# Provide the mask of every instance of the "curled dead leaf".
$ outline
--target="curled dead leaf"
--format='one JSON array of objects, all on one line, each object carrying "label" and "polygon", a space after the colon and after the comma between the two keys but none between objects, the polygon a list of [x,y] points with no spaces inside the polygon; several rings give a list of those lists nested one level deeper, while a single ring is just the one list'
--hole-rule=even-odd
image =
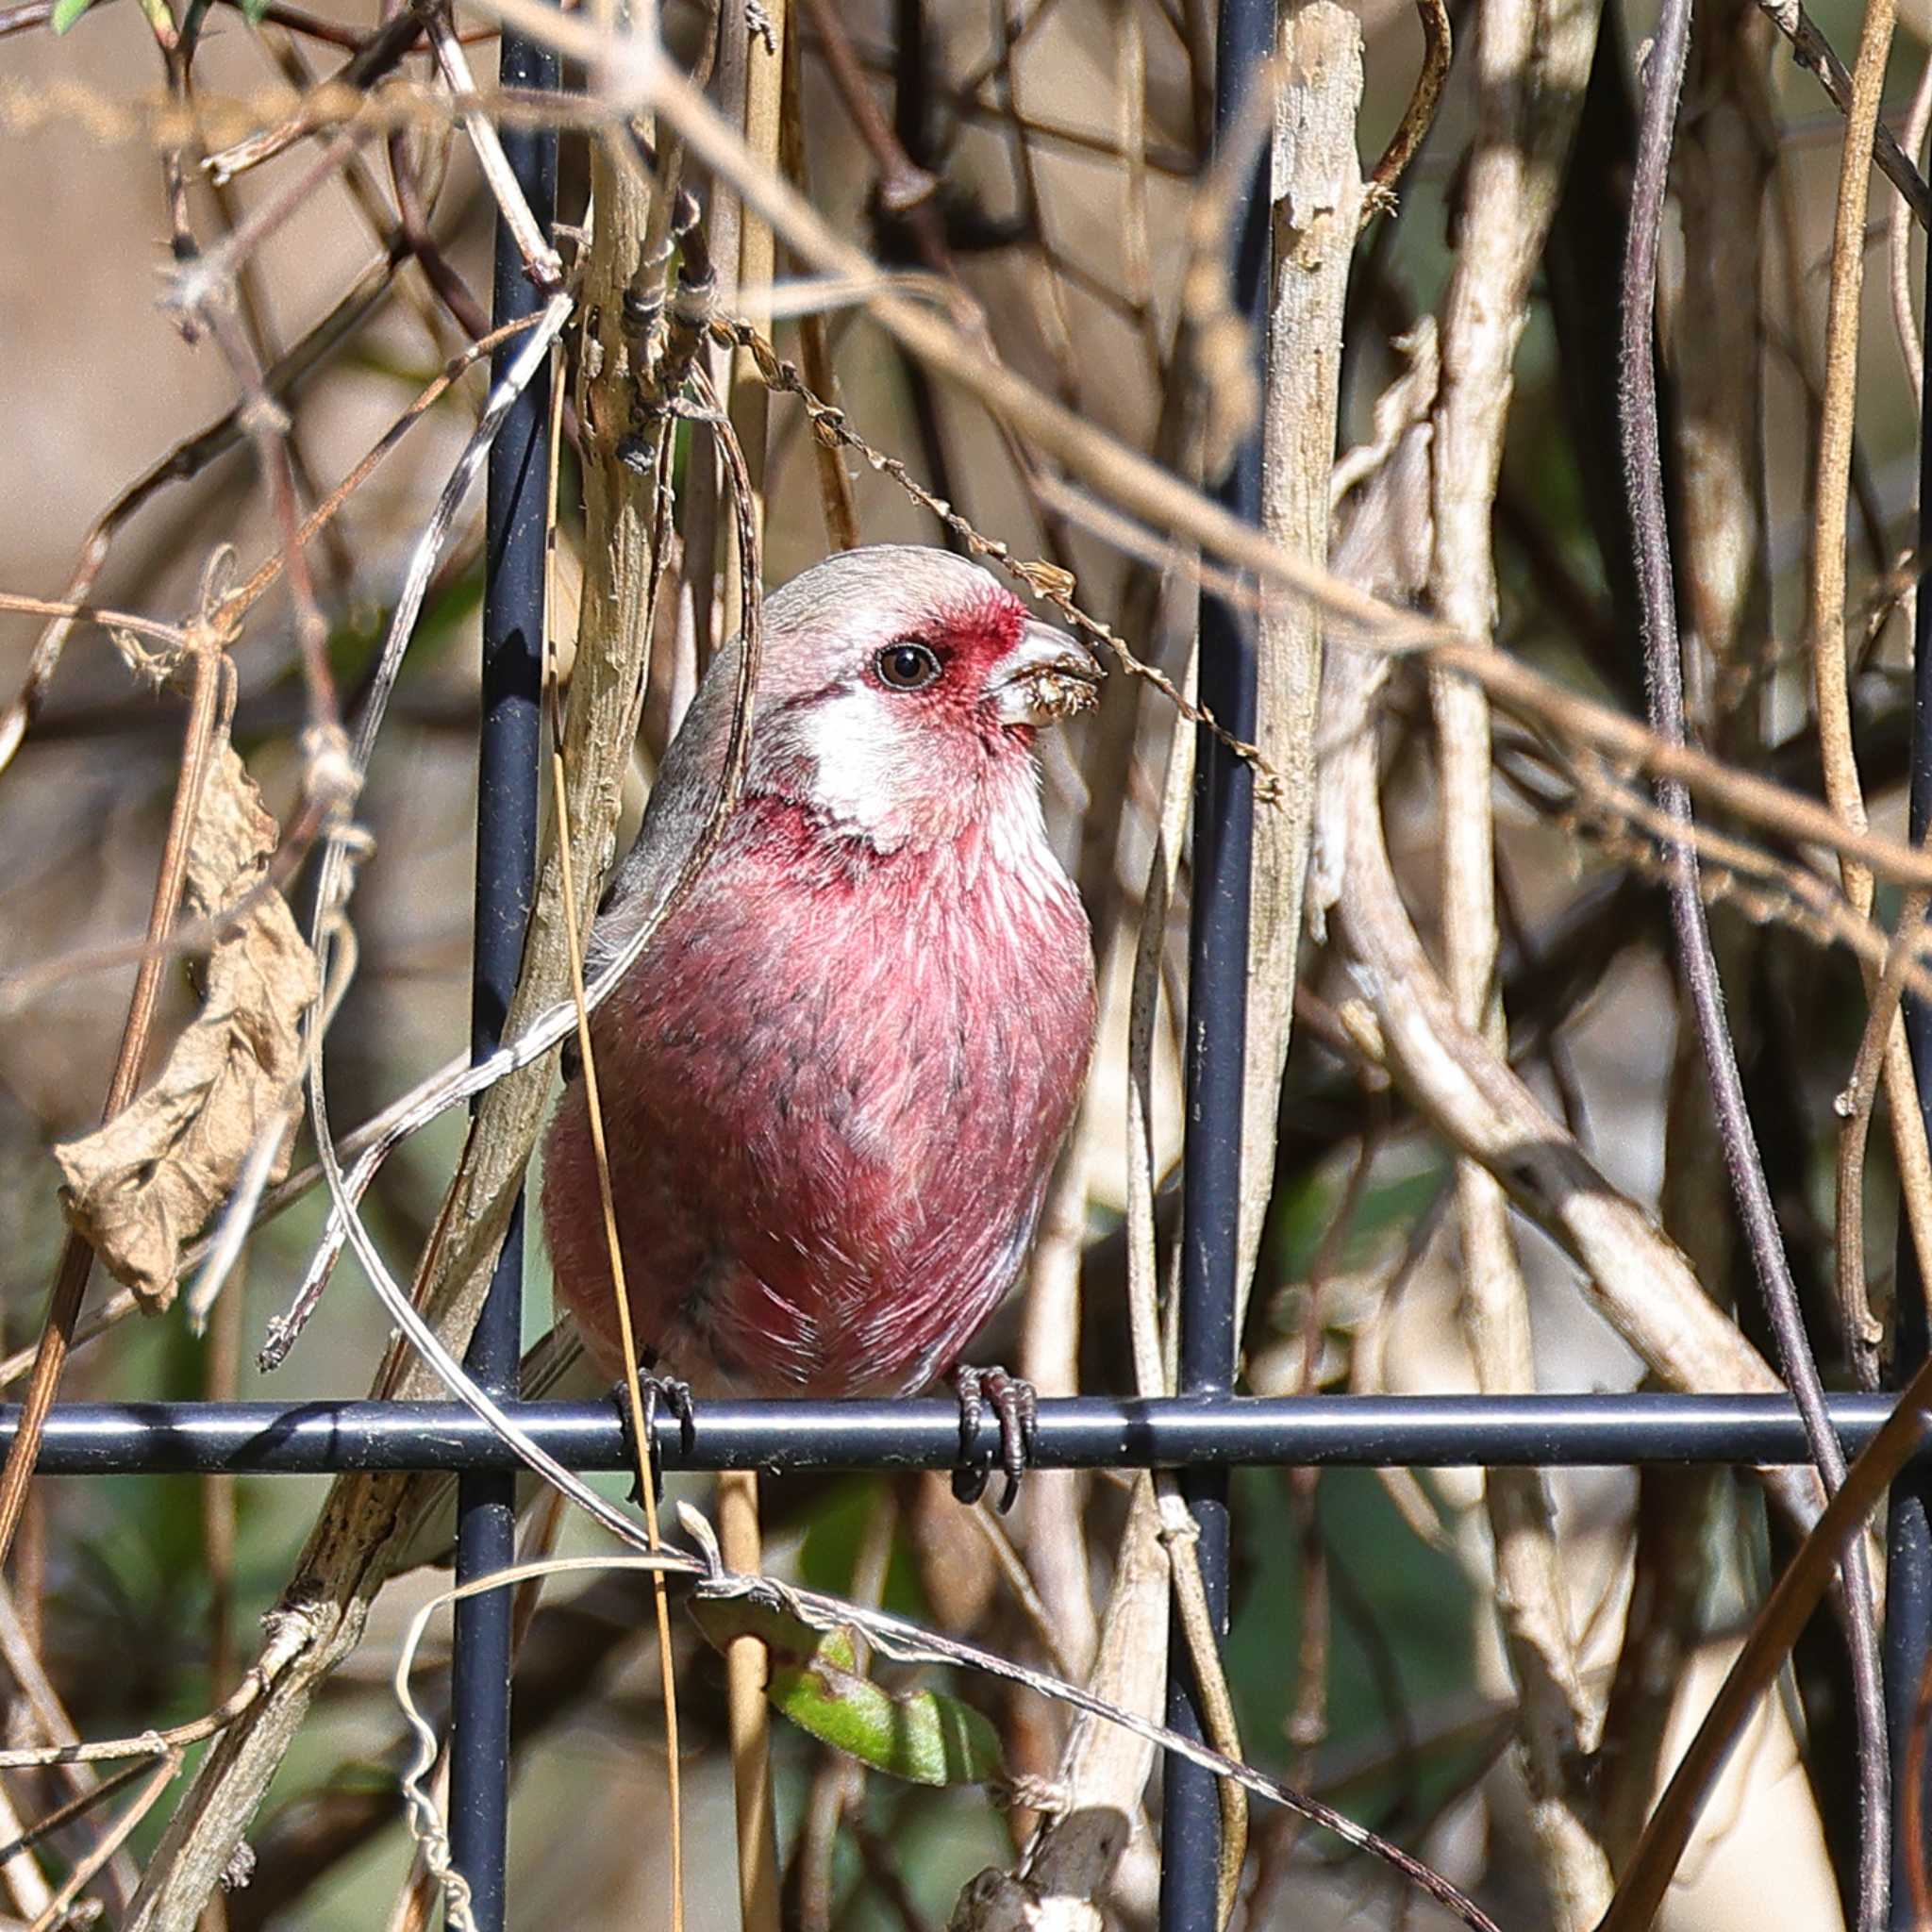
[{"label": "curled dead leaf", "polygon": [[67,1182],[64,1202],[71,1224],[93,1246],[110,1272],[157,1311],[173,1301],[182,1248],[202,1229],[225,1196],[259,1134],[273,1130],[283,1137],[270,1183],[285,1174],[292,1137],[289,1102],[301,1070],[301,1024],[318,986],[313,957],[280,892],[264,884],[279,831],[237,753],[224,737],[209,762],[187,866],[185,898],[191,917],[214,922],[240,911],[208,956],[202,1009],[176,1041],[158,1077],[126,1108],[94,1133],[54,1149]]}]

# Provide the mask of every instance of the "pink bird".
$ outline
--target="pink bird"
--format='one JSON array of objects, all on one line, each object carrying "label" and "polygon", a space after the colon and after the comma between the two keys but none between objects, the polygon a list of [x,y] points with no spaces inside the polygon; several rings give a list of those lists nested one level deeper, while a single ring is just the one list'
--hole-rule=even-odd
[{"label": "pink bird", "polygon": [[[1096,1014],[1091,935],[1080,903],[1046,839],[1032,745],[1037,728],[1093,701],[1098,667],[978,566],[937,549],[881,545],[834,556],[769,595],[743,793],[707,868],[591,1023],[629,1308],[645,1362],[680,1394],[910,1395],[945,1374],[1019,1274],[1084,1083]],[[724,754],[739,653],[735,640],[711,666],[665,758],[636,844],[615,875],[591,940],[591,967],[614,956],[668,891],[708,810]],[[582,1079],[572,1077],[549,1132],[541,1204],[558,1290],[605,1372],[624,1369]],[[963,1495],[977,1496],[987,1473],[967,1463],[984,1392],[999,1407],[1009,1502],[1031,1428],[1031,1391],[1000,1371],[960,1371]]]}]

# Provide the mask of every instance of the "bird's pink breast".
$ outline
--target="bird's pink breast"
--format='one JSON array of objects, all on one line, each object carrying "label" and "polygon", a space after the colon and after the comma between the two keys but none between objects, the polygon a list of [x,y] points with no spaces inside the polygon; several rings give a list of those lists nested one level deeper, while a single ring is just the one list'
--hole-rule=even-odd
[{"label": "bird's pink breast", "polygon": [[[882,856],[828,836],[797,808],[771,799],[746,801],[699,885],[594,1021],[593,1037],[628,1291],[639,1342],[700,1389],[831,1394],[918,1389],[949,1368],[1020,1270],[1054,1159],[1078,1104],[1092,1034],[1094,997],[1089,934],[1075,896],[1045,850],[997,839],[990,823],[934,847]],[[622,1362],[581,1079],[568,1091],[549,1135],[542,1205],[558,1290],[612,1374]]]}]

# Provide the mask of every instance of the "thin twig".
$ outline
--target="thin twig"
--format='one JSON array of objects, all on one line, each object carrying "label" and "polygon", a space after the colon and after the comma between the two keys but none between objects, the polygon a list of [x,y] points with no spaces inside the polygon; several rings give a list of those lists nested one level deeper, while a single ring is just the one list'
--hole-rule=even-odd
[{"label": "thin twig", "polygon": [[263,366],[241,324],[239,311],[231,299],[236,284],[224,294],[212,294],[199,312],[229,362],[242,393],[239,421],[257,451],[282,548],[283,571],[294,614],[294,633],[307,691],[308,724],[315,747],[336,754],[341,732],[341,714],[328,657],[328,626],[317,603],[298,520],[290,418],[267,391]]},{"label": "thin twig", "polygon": [[[1932,894],[1921,888],[1904,896],[1890,956],[1871,992],[1868,1013],[1849,1082],[1834,1105],[1844,1124],[1839,1141],[1835,1233],[1837,1284],[1847,1351],[1861,1387],[1874,1391],[1881,1384],[1880,1348],[1885,1330],[1872,1311],[1865,1272],[1863,1174],[1869,1128],[1882,1073],[1889,1072],[1890,1053],[1907,981],[1932,899]],[[1909,1160],[1908,1145],[1902,1142],[1894,1152],[1903,1172]],[[1909,1205],[1912,1181],[1901,1174]]]},{"label": "thin twig", "polygon": [[[1661,460],[1655,370],[1657,264],[1670,154],[1689,50],[1690,0],[1665,0],[1645,78],[1623,283],[1620,396],[1624,462],[1642,608],[1646,679],[1653,726],[1671,743],[1684,740],[1682,669]],[[1677,842],[1671,851],[1669,894],[1680,964],[1696,1019],[1713,1108],[1730,1180],[1784,1374],[1804,1419],[1807,1442],[1829,1494],[1843,1485],[1846,1458],[1825,1409],[1822,1384],[1779,1229],[1723,1006],[1723,991],[1690,845]],[[1845,1610],[1857,1727],[1860,1779],[1860,1923],[1864,1932],[1878,1932],[1885,1923],[1889,1887],[1890,1782],[1874,1588],[1861,1536],[1844,1550]],[[1682,824],[1692,815],[1685,787],[1666,779],[1657,789],[1666,814]]]},{"label": "thin twig", "polygon": [[370,119],[352,120],[333,132],[318,155],[306,166],[257,203],[227,235],[199,256],[177,265],[162,304],[177,315],[184,334],[191,341],[207,319],[207,310],[228,300],[234,275],[254,251],[311,200],[316,190],[335,173],[357,148],[379,130]]},{"label": "thin twig", "polygon": [[[341,49],[353,51],[362,45],[368,36],[352,27],[322,17],[282,0],[263,0],[258,10],[251,3],[249,11],[258,11],[261,20]],[[20,4],[0,8],[0,38],[47,26],[54,11],[55,0],[20,0]],[[245,0],[223,0],[237,11],[242,10]]]},{"label": "thin twig", "polygon": [[[561,261],[534,214],[506,154],[493,121],[485,113],[465,109],[461,117],[480,168],[495,200],[504,224],[525,263],[526,275],[541,294],[553,294],[562,284]],[[446,4],[429,15],[428,33],[439,70],[455,96],[474,97],[477,89]]]},{"label": "thin twig", "polygon": [[96,1805],[145,1775],[149,1767],[145,1759],[133,1762],[47,1812],[5,1846],[0,1846],[0,1866],[11,1861],[15,1856],[42,1842],[46,1837],[85,1816]]},{"label": "thin twig", "polygon": [[[1887,245],[1894,325],[1916,406],[1922,403],[1924,375],[1920,328],[1913,315],[1909,268],[1911,226],[1904,204],[1895,204],[1887,215]],[[1932,126],[1932,52],[1922,62],[1908,114],[1903,147],[1915,165],[1924,146],[1928,126]]]},{"label": "thin twig", "polygon": [[110,631],[125,631],[169,645],[175,653],[184,653],[189,647],[190,640],[184,628],[130,613],[94,606],[75,599],[48,600],[0,591],[0,610],[56,618],[65,623],[84,622]]},{"label": "thin twig", "polygon": [[224,183],[279,154],[346,111],[354,112],[359,99],[402,60],[421,37],[437,0],[413,0],[358,42],[349,60],[304,95],[294,118],[208,158],[204,164],[212,179]]},{"label": "thin twig", "polygon": [[[490,331],[490,317],[430,232],[429,217],[408,129],[394,129],[388,136],[387,150],[400,229],[431,289],[466,335],[475,340]],[[447,138],[442,149],[446,164]]]},{"label": "thin twig", "polygon": [[1445,0],[1415,0],[1424,41],[1424,59],[1414,88],[1396,128],[1370,174],[1358,218],[1363,227],[1378,213],[1392,211],[1396,205],[1396,185],[1421,147],[1432,125],[1453,58],[1453,33]]},{"label": "thin twig", "polygon": [[[65,593],[68,606],[83,605],[97,581],[117,533],[127,521],[166,485],[192,479],[241,441],[242,434],[239,406],[178,443],[121,491],[88,529]],[[285,405],[299,386],[374,313],[391,289],[396,256],[373,261],[322,320],[290,349],[265,378],[265,388],[273,400]],[[58,605],[55,617],[37,642],[19,691],[0,715],[0,772],[4,772],[42,708],[75,617]]]},{"label": "thin twig", "polygon": [[[725,1649],[728,1742],[733,1782],[740,1921],[743,1932],[780,1932],[780,1894],[775,1798],[772,1761],[772,1712],[764,1692],[770,1673],[770,1653],[755,1634],[734,1637]],[[726,423],[717,432],[726,443],[724,473],[737,512],[724,527],[723,633],[738,634],[762,590],[771,394],[748,352],[738,351],[727,364]],[[766,0],[763,23],[744,35],[742,92],[737,104],[748,149],[764,168],[777,169],[783,144],[785,76],[797,33],[786,0]],[[754,209],[739,209],[735,280],[738,301],[754,325],[769,328],[770,297],[777,259],[772,226]],[[762,1568],[758,1478],[756,1472],[724,1472],[717,1480],[720,1536],[734,1568]]]},{"label": "thin twig", "polygon": [[267,1620],[267,1636],[261,1654],[232,1693],[203,1716],[165,1730],[149,1730],[135,1736],[106,1740],[63,1742],[47,1746],[0,1751],[0,1769],[24,1769],[174,1756],[223,1731],[255,1703],[307,1638],[300,1615],[275,1611]]},{"label": "thin twig", "polygon": [[1916,1372],[1880,1430],[1851,1465],[1843,1483],[1780,1574],[1648,1821],[1598,1932],[1649,1932],[1707,1800],[1759,1696],[1774,1682],[1794,1641],[1832,1584],[1838,1566],[1897,1476],[1932,1433],[1932,1361]]},{"label": "thin twig", "polygon": [[116,1854],[179,1772],[182,1763],[179,1755],[171,1753],[155,1771],[126,1809],[77,1864],[44,1910],[29,1928],[29,1932],[48,1932],[67,1920],[75,1900]]},{"label": "thin twig", "polygon": [[[0,1586],[0,1650],[31,1725],[25,1735],[37,1733],[52,1745],[77,1743],[79,1735],[45,1668],[42,1657],[42,1630],[29,1626],[25,1613],[29,1607],[25,1598]],[[108,1904],[122,1912],[138,1886],[139,1874],[132,1858],[124,1854],[113,1861],[107,1874]],[[99,1780],[92,1766],[75,1763],[61,1767],[66,1784],[82,1797],[98,1790]],[[20,1569],[21,1545],[16,1546],[15,1564]],[[35,1512],[30,1506],[25,1521],[31,1524]]]},{"label": "thin twig", "polygon": [[[334,517],[400,441],[405,433],[431,408],[463,375],[507,342],[534,327],[549,327],[544,311],[502,325],[465,345],[452,358],[303,523],[297,536],[305,544]],[[224,603],[224,612],[238,622],[276,581],[284,567],[284,556],[278,555],[266,559],[252,575],[234,590]]]},{"label": "thin twig", "polygon": [[[1854,87],[1841,60],[1800,0],[1758,0],[1759,6],[1790,43],[1795,63],[1815,73],[1831,101],[1850,119],[1853,114]],[[1874,159],[1907,202],[1922,227],[1932,229],[1932,192],[1912,160],[1880,121],[1874,119],[1860,149],[1868,159]]]}]

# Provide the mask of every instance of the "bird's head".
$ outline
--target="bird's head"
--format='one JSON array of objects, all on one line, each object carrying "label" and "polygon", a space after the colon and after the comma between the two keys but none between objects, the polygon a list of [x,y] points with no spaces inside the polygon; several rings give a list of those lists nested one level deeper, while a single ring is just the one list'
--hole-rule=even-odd
[{"label": "bird's head", "polygon": [[982,568],[943,550],[877,545],[838,555],[800,575],[765,600],[764,657],[758,688],[749,788],[807,805],[835,830],[885,851],[946,836],[1032,780],[1027,757],[1036,729],[1092,704],[1102,674],[1092,657],[1065,635],[1031,617],[1023,603]]}]

